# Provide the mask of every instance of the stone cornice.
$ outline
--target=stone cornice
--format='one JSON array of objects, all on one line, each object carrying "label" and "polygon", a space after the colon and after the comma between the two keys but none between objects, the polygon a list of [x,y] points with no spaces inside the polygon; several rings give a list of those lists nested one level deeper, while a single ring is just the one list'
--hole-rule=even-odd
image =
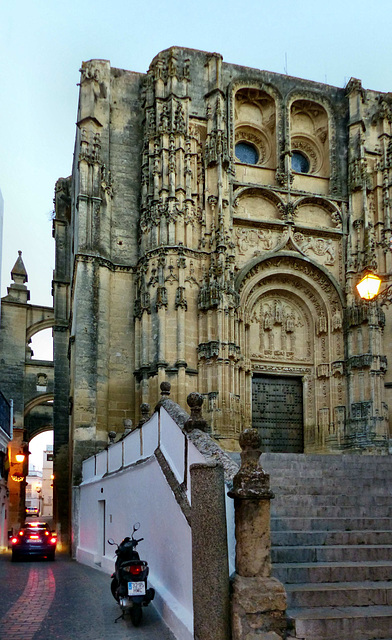
[{"label": "stone cornice", "polygon": [[105,267],[113,271],[136,272],[136,267],[131,265],[125,265],[117,264],[113,262],[109,259],[98,255],[91,254],[77,253],[75,256],[75,263],[79,262],[92,263],[97,263],[101,266]]}]

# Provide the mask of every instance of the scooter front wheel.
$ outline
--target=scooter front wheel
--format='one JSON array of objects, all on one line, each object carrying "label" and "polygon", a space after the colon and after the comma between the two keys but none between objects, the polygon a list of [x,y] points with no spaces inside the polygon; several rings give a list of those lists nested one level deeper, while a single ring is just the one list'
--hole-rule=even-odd
[{"label": "scooter front wheel", "polygon": [[143,615],[142,607],[138,604],[139,605],[133,605],[131,609],[130,610],[130,616],[132,623],[135,627],[138,627],[141,623]]}]

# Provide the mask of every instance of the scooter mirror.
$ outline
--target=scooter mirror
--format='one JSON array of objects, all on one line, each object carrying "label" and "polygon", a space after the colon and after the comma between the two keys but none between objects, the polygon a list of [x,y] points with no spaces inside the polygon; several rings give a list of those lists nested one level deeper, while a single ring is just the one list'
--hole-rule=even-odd
[{"label": "scooter mirror", "polygon": [[111,545],[115,545],[116,544],[112,538],[110,538],[106,541]]},{"label": "scooter mirror", "polygon": [[135,531],[139,530],[140,526],[140,522],[136,522],[133,526],[133,532],[137,532]]}]

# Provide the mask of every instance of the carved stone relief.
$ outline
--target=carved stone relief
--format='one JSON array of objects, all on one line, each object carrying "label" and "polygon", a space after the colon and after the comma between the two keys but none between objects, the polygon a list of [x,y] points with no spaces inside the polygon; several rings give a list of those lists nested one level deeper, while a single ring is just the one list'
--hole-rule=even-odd
[{"label": "carved stone relief", "polygon": [[321,303],[321,298],[315,296],[314,289],[307,285],[301,276],[312,279],[315,286],[325,293],[328,297],[330,304],[340,308],[340,298],[335,288],[332,283],[324,273],[311,264],[300,259],[291,258],[287,256],[270,258],[259,263],[249,270],[243,279],[241,285],[241,289],[248,288],[247,284],[254,279],[260,281],[260,278],[264,272],[264,278],[270,271],[274,278],[281,283],[287,284],[288,277],[283,274],[278,275],[277,272],[283,270],[287,270],[292,274],[289,278],[291,287],[303,292],[314,305],[319,316],[323,310]]},{"label": "carved stone relief", "polygon": [[251,352],[251,357],[261,357],[270,360],[288,361],[309,362],[312,350],[310,324],[310,320],[305,310],[290,296],[282,296],[268,295],[263,297],[253,310],[250,331],[250,343],[253,348],[257,345],[259,350]]},{"label": "carved stone relief", "polygon": [[319,238],[311,236],[305,236],[299,232],[294,233],[294,239],[303,253],[312,257],[326,266],[334,266],[336,259],[336,242],[329,238]]},{"label": "carved stone relief", "polygon": [[243,255],[247,254],[249,250],[253,249],[271,251],[277,243],[277,239],[281,234],[270,229],[251,229],[244,227],[235,227],[235,238],[238,254]]}]

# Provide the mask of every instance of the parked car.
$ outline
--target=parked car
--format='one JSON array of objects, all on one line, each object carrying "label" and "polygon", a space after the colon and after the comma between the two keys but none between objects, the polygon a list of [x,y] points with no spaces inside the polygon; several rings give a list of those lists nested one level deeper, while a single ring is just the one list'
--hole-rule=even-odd
[{"label": "parked car", "polygon": [[46,522],[30,522],[23,525],[17,534],[11,538],[12,557],[12,561],[18,560],[24,557],[32,557],[34,556],[45,557],[49,560],[54,560],[57,540],[57,536]]}]

